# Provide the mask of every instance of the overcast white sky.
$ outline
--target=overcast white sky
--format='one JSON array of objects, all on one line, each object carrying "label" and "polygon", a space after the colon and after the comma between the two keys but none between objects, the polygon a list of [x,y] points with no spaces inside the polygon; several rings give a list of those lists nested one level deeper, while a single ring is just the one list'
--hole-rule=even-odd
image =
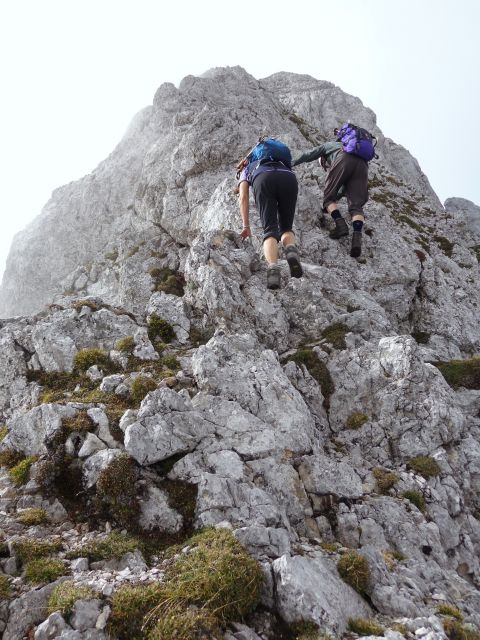
[{"label": "overcast white sky", "polygon": [[480,205],[478,134],[480,111],[480,4],[479,0],[263,0],[256,1],[202,0],[0,0],[0,58],[1,62],[0,145],[2,232],[0,236],[0,274],[14,234],[41,212],[53,189],[89,173],[115,147],[136,111],[151,103],[157,86],[166,81],[177,83],[187,74],[197,75],[214,66],[241,65],[258,79],[279,71],[305,73],[330,81],[358,97],[377,114],[378,124],[385,134],[407,148],[418,159],[441,200],[451,196],[466,197]]}]

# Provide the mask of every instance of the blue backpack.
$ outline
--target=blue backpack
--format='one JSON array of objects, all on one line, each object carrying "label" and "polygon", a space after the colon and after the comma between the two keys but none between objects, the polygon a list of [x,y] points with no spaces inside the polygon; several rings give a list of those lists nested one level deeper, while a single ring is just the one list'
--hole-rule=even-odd
[{"label": "blue backpack", "polygon": [[290,150],[286,144],[274,138],[262,138],[259,142],[252,150],[247,157],[250,163],[258,162],[257,166],[265,162],[278,161],[283,163],[289,168],[291,168],[292,158]]},{"label": "blue backpack", "polygon": [[365,129],[347,122],[339,129],[335,130],[336,136],[336,140],[342,143],[343,151],[360,157],[368,162],[374,158],[378,158],[375,152],[375,147],[377,143],[377,139]]}]

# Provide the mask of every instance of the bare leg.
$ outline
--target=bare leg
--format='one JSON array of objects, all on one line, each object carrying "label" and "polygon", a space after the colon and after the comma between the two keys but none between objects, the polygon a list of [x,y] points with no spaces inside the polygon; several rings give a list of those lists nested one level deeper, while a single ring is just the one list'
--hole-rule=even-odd
[{"label": "bare leg", "polygon": [[292,231],[288,231],[284,233],[283,232],[281,239],[282,244],[286,249],[286,247],[291,245],[295,245],[295,236],[293,232]]},{"label": "bare leg", "polygon": [[264,241],[263,245],[263,249],[266,260],[269,265],[277,264],[278,258],[278,243],[275,237],[269,237]]},{"label": "bare leg", "polygon": [[335,210],[339,207],[337,207],[337,202],[332,202],[327,205],[327,212],[330,214]]}]

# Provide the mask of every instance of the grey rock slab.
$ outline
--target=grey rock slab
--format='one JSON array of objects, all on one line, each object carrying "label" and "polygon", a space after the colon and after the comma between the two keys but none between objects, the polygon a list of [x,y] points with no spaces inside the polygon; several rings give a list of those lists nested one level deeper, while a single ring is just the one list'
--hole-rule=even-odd
[{"label": "grey rock slab", "polygon": [[308,557],[284,555],[273,562],[272,566],[277,596],[277,607],[280,614],[285,621],[291,623],[301,620],[311,620],[318,624],[321,628],[325,628],[337,635],[343,634],[347,626],[348,618],[371,618],[371,609],[358,593],[341,580],[332,561],[320,557],[312,558]]},{"label": "grey rock slab", "polygon": [[175,533],[181,530],[183,523],[183,517],[169,505],[168,497],[164,491],[154,486],[149,486],[146,491],[146,495],[139,501],[140,507],[140,516],[139,523],[142,529],[147,530],[157,529],[169,533]]},{"label": "grey rock slab", "polygon": [[87,433],[84,441],[78,453],[78,457],[83,458],[88,457],[99,451],[103,449],[107,449],[107,445],[94,434],[92,433]]},{"label": "grey rock slab", "polygon": [[57,585],[61,583],[64,579],[60,579],[41,588],[28,591],[12,601],[9,606],[9,619],[3,635],[3,640],[19,640],[30,625],[34,625],[43,622],[47,615],[47,605],[49,596]]},{"label": "grey rock slab", "polygon": [[23,453],[28,456],[33,455],[40,455],[46,453],[47,449],[46,445],[62,427],[62,420],[66,418],[72,418],[77,412],[73,407],[54,404],[41,404],[22,415],[11,420],[8,424],[9,429],[8,434],[2,443],[1,448],[12,448]]},{"label": "grey rock slab", "polygon": [[299,474],[302,481],[307,492],[320,496],[333,495],[339,498],[350,498],[355,499],[360,498],[363,494],[361,479],[348,461],[336,460],[321,454],[315,454],[315,455],[304,457],[299,468]]},{"label": "grey rock slab", "polygon": [[98,599],[93,599],[91,600],[77,600],[74,605],[70,619],[70,623],[73,628],[80,631],[85,631],[88,629],[95,627],[96,622],[100,614],[102,606],[102,601]]},{"label": "grey rock slab", "polygon": [[34,635],[34,640],[51,640],[60,636],[63,631],[71,629],[59,612],[54,612],[41,624],[37,628]]},{"label": "grey rock slab", "polygon": [[214,431],[214,426],[203,419],[202,415],[193,409],[192,403],[183,396],[168,388],[161,388],[152,392],[143,400],[137,416],[137,421],[127,427],[125,433],[125,447],[128,453],[142,465],[149,465],[170,457],[176,454],[193,450],[202,439]]}]

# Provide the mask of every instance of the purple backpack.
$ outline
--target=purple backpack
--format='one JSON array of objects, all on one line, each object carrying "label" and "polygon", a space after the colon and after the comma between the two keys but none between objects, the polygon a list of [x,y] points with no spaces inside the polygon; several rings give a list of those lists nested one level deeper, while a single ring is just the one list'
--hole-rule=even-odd
[{"label": "purple backpack", "polygon": [[345,123],[341,128],[335,130],[336,140],[342,143],[344,152],[358,156],[367,161],[371,160],[378,157],[375,152],[375,148],[377,141],[376,137],[371,134],[365,129],[350,123]]}]

